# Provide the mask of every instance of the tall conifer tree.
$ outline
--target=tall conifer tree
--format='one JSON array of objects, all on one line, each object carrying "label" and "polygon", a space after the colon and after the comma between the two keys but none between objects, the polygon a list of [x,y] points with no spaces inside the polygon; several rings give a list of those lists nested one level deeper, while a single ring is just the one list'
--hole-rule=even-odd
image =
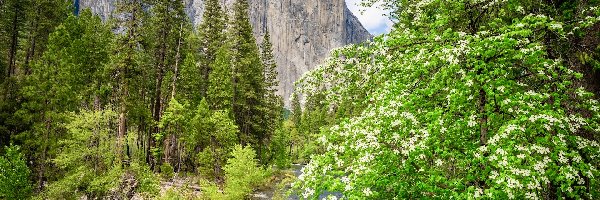
[{"label": "tall conifer tree", "polygon": [[201,80],[202,82],[200,90],[201,95],[204,99],[207,95],[207,91],[210,86],[209,80],[209,75],[212,70],[212,66],[216,59],[218,51],[224,44],[226,38],[224,31],[226,28],[226,13],[219,2],[219,0],[205,0],[205,10],[203,14],[203,20],[199,27],[199,37],[200,47],[199,51],[201,59],[199,63],[201,74]]},{"label": "tall conifer tree", "polygon": [[211,65],[212,70],[209,76],[209,83],[207,98],[211,109],[216,110],[223,110],[231,113],[232,107],[233,92],[232,79],[232,65],[231,60],[233,59],[230,52],[230,44],[226,43],[220,47],[217,52],[215,61]]},{"label": "tall conifer tree", "polygon": [[[262,97],[261,108],[263,119],[261,121],[263,129],[263,134],[259,137],[260,141],[260,148],[267,146],[270,139],[274,134],[283,116],[283,101],[281,97],[276,94],[278,85],[277,74],[278,76],[277,65],[273,51],[273,47],[268,29],[266,31],[261,46],[261,59],[263,66],[264,83],[263,88],[264,93]],[[261,159],[265,156],[261,148],[258,152]]]},{"label": "tall conifer tree", "polygon": [[[176,79],[176,67],[179,63],[180,56],[178,56],[177,48],[180,47],[183,35],[180,33],[186,16],[183,10],[183,5],[181,1],[165,0],[154,0],[150,2],[152,6],[149,24],[151,41],[148,41],[153,49],[153,64],[155,67],[155,84],[152,108],[152,114],[155,124],[161,121],[161,116],[165,107],[165,103],[169,98],[173,96],[173,87],[172,82],[164,81],[168,72],[172,72],[171,75]],[[167,163],[171,159],[170,154],[175,138],[170,135],[164,137],[164,141],[155,141],[158,142],[163,142],[164,147],[162,147],[164,159]],[[156,124],[153,131],[153,135],[157,134],[161,131]],[[154,141],[150,141],[151,148],[157,148]],[[171,95],[163,90],[167,88],[171,88]],[[153,162],[159,162],[160,160],[154,159]]]},{"label": "tall conifer tree", "polygon": [[118,102],[119,107],[118,111],[119,115],[117,142],[117,149],[119,153],[120,160],[123,160],[124,146],[127,130],[127,117],[129,109],[129,102],[131,79],[135,78],[133,72],[139,68],[142,49],[142,41],[140,35],[140,27],[142,23],[142,19],[143,13],[141,0],[124,0],[119,2],[116,11],[125,17],[119,18],[118,27],[123,29],[123,34],[120,34],[116,41],[114,52],[111,59],[112,65],[118,86],[116,94],[116,102]]},{"label": "tall conifer tree", "polygon": [[233,107],[235,119],[240,129],[240,139],[242,144],[252,144],[256,145],[259,137],[263,134],[262,119],[260,106],[264,92],[264,85],[263,66],[260,59],[258,47],[252,31],[249,16],[249,6],[247,0],[236,0],[233,7],[233,18],[231,24],[231,33],[233,45],[232,51],[233,57],[234,78],[233,85],[234,90]]}]

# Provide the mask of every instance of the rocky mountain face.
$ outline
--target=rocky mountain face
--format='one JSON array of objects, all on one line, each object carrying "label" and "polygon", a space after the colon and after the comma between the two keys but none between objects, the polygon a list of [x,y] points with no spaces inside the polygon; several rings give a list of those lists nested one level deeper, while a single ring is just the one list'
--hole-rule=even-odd
[{"label": "rocky mountain face", "polygon": [[[280,85],[279,94],[283,96],[287,106],[289,103],[289,98],[293,91],[294,82],[306,72],[312,69],[319,64],[328,56],[331,49],[349,44],[362,42],[371,38],[371,34],[363,27],[359,21],[351,12],[346,5],[345,0],[250,0],[250,16],[255,36],[260,44],[266,29],[270,32],[278,67]],[[117,0],[80,0],[81,8],[89,8],[95,13],[105,18],[112,14]],[[201,22],[204,9],[203,0],[183,0],[186,6],[186,12],[193,23],[197,25]],[[222,0],[225,7],[230,8],[234,0]]]}]

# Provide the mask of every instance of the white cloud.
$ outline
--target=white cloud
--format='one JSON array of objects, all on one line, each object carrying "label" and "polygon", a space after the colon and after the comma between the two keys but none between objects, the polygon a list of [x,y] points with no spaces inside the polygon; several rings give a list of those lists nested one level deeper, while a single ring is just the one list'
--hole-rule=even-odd
[{"label": "white cloud", "polygon": [[345,0],[349,8],[369,32],[375,35],[378,35],[383,33],[387,33],[391,30],[393,23],[386,15],[390,12],[381,9],[375,6],[375,7],[366,8],[358,5],[362,0]]}]

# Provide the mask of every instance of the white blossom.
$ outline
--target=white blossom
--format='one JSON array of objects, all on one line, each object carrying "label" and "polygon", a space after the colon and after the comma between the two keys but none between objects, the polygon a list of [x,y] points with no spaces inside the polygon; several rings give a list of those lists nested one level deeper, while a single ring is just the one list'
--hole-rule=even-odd
[{"label": "white blossom", "polygon": [[364,191],[363,192],[366,197],[367,195],[367,197],[372,195],[373,194],[371,190],[369,189],[371,188],[366,188],[362,190]]},{"label": "white blossom", "polygon": [[483,193],[483,190],[480,188],[476,188],[474,196],[474,198],[478,199],[476,198],[480,198]]},{"label": "white blossom", "polygon": [[306,199],[311,196],[314,195],[315,191],[311,188],[306,188],[303,194],[302,194],[305,199]]}]

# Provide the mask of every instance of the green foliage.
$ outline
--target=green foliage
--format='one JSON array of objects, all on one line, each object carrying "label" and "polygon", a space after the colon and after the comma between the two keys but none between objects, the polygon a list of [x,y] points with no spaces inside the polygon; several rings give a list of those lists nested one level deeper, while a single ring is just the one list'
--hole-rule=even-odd
[{"label": "green foliage", "polygon": [[220,110],[228,112],[231,112],[232,108],[233,93],[232,74],[233,66],[231,62],[232,59],[230,51],[231,51],[230,46],[228,42],[220,47],[216,53],[216,57],[214,61],[210,66],[212,70],[209,76],[209,86],[207,96],[211,109],[216,110]]},{"label": "green foliage", "polygon": [[208,105],[206,101],[202,100],[191,122],[191,131],[186,140],[195,143],[190,147],[195,148],[201,145],[202,151],[198,153],[196,162],[198,165],[201,173],[209,178],[214,178],[218,180],[222,179],[223,175],[221,168],[225,163],[231,149],[238,140],[238,128],[226,112],[220,111],[213,112],[208,109]]},{"label": "green foliage", "polygon": [[[160,154],[164,153],[167,149],[166,148],[171,148],[171,143],[177,142],[176,138],[183,138],[182,134],[187,133],[189,126],[188,120],[190,119],[190,115],[187,108],[190,106],[181,104],[175,99],[171,99],[167,108],[164,112],[163,116],[159,122],[158,126],[161,131],[153,135],[155,140],[159,144],[154,152],[156,157],[159,158]],[[174,159],[171,157],[167,158],[164,158],[164,161],[168,163],[174,163]],[[170,169],[171,173],[174,170]],[[173,149],[169,149],[169,151]]]},{"label": "green foliage", "polygon": [[[198,49],[200,60],[199,59],[200,71],[200,80],[195,80],[202,83],[200,94],[204,97],[209,99],[209,103],[212,108],[218,110],[229,110],[231,101],[232,90],[231,81],[231,73],[232,67],[230,63],[229,46],[227,41],[229,38],[225,35],[226,25],[226,12],[223,11],[221,4],[218,0],[204,0],[205,9],[202,22],[198,28],[198,34],[199,44]],[[211,92],[213,95],[206,95]],[[226,102],[219,102],[223,100]]]},{"label": "green foliage", "polygon": [[256,155],[255,151],[249,146],[243,147],[240,145],[236,145],[231,153],[231,158],[227,160],[227,164],[224,168],[226,176],[224,188],[221,192],[216,184],[208,182],[202,182],[201,185],[203,189],[203,197],[208,199],[219,200],[225,199],[229,200],[246,199],[253,189],[254,188],[264,183],[265,179],[268,175],[267,171],[261,167],[256,159],[255,160]]},{"label": "green foliage", "polygon": [[[463,0],[459,1],[434,0],[420,1],[372,0],[365,3],[383,2],[394,10],[392,15],[398,23],[390,34],[376,38],[367,45],[354,45],[336,50],[326,64],[309,73],[298,82],[302,95],[308,99],[307,108],[331,116],[335,113],[340,113],[332,126],[320,129],[321,134],[316,140],[325,151],[313,157],[296,184],[303,198],[315,199],[324,191],[340,191],[348,199],[453,199],[538,199],[543,198],[574,199],[598,199],[600,184],[593,178],[599,175],[600,104],[594,95],[578,85],[583,74],[574,71],[579,66],[573,66],[574,53],[563,48],[576,43],[581,38],[573,34],[598,22],[597,2],[586,2],[496,1]],[[310,104],[311,99],[319,99],[319,104]],[[313,124],[303,118],[302,125]],[[324,116],[310,113],[304,116]],[[305,119],[320,121],[320,117]],[[575,13],[570,18],[564,13]]]},{"label": "green foliage", "polygon": [[185,143],[187,154],[195,156],[196,148],[200,146],[205,146],[208,140],[207,138],[208,132],[212,127],[209,120],[212,114],[209,108],[207,101],[203,99],[199,104],[194,113],[193,118],[189,121],[190,125],[189,132],[183,135],[183,139]]},{"label": "green foliage", "polygon": [[184,189],[170,188],[165,193],[155,199],[159,200],[186,200],[193,199],[190,191]]},{"label": "green foliage", "polygon": [[119,180],[124,172],[120,166],[116,161],[118,151],[115,151],[115,130],[113,126],[117,118],[117,114],[111,110],[104,110],[95,112],[83,111],[79,114],[72,114],[69,119],[70,122],[66,125],[69,135],[64,139],[60,141],[60,151],[53,163],[64,172],[60,179],[50,184],[44,194],[45,198],[78,198],[80,195],[85,194],[95,197],[100,197],[106,195],[110,189],[116,188],[121,183],[114,180]]},{"label": "green foliage", "polygon": [[94,96],[100,97],[100,86],[103,79],[103,66],[107,61],[108,57],[109,45],[112,35],[109,28],[101,22],[100,18],[94,15],[89,11],[84,11],[80,17],[70,16],[51,33],[47,45],[47,49],[39,59],[31,63],[28,69],[30,74],[23,79],[20,93],[24,99],[19,109],[14,116],[20,118],[23,125],[28,125],[28,130],[20,133],[13,138],[22,143],[25,148],[25,153],[33,158],[38,176],[38,181],[45,177],[49,179],[54,179],[56,169],[48,167],[51,159],[55,158],[58,141],[64,137],[66,131],[62,124],[67,123],[68,119],[66,112],[76,111],[81,104],[92,107]]},{"label": "green foliage", "polygon": [[299,125],[302,118],[302,108],[300,102],[300,97],[298,97],[298,93],[294,92],[290,98],[291,104],[291,108],[292,108],[291,112],[292,114],[290,118],[293,120],[294,124]]},{"label": "green foliage", "polygon": [[[24,176],[19,178],[35,178],[42,192],[38,197],[43,199],[110,198],[129,198],[132,190],[148,198],[155,198],[158,193],[159,179],[143,161],[162,172],[168,178],[172,177],[173,166],[189,170],[199,166],[193,159],[201,152],[208,160],[202,160],[217,178],[225,176],[222,169],[234,144],[240,141],[233,111],[233,77],[243,78],[244,98],[239,101],[244,110],[253,112],[244,114],[244,124],[252,124],[253,134],[258,135],[263,142],[268,141],[268,133],[256,131],[265,125],[265,113],[273,110],[263,105],[264,80],[262,67],[248,18],[247,7],[237,15],[244,34],[236,44],[245,44],[235,52],[230,45],[221,45],[225,41],[226,17],[217,0],[206,1],[205,19],[200,29],[199,37],[191,36],[192,28],[187,20],[182,1],[136,0],[116,2],[115,17],[104,22],[87,9],[78,16],[69,16],[71,1],[57,1],[7,0],[0,2],[0,33],[0,39],[5,42],[0,44],[0,83],[0,118],[0,145],[14,139],[24,146],[23,152],[31,159],[35,177]],[[243,60],[243,73],[234,74],[232,60]],[[190,198],[170,191],[163,197],[169,199]],[[209,73],[212,85],[198,85],[199,80],[206,80]],[[0,198],[17,199],[21,198],[1,194]],[[191,112],[189,108],[201,104],[197,112]],[[30,185],[19,188],[31,191]],[[201,97],[211,102],[200,102]],[[24,183],[19,180],[10,184]],[[170,88],[171,98],[167,96]]]},{"label": "green foliage", "polygon": [[32,184],[29,178],[31,172],[27,166],[25,160],[20,152],[20,148],[17,146],[10,145],[12,146],[5,147],[5,151],[4,155],[0,156],[0,198],[5,199],[27,199],[31,196],[32,192]]},{"label": "green foliage", "polygon": [[[23,79],[31,73],[31,67],[43,54],[47,47],[49,35],[54,31],[55,27],[63,21],[67,16],[68,12],[67,8],[70,3],[66,1],[46,1],[24,0],[3,0],[0,4],[0,42],[0,78],[0,132],[0,146],[8,145],[12,140],[14,136],[24,131],[30,130],[31,117],[18,114],[26,99],[19,90],[24,86]],[[25,154],[29,156],[29,147],[24,144],[23,149]]]},{"label": "green foliage", "polygon": [[259,55],[260,53],[254,36],[252,27],[250,23],[248,2],[244,0],[236,0],[233,5],[233,16],[229,33],[231,35],[233,63],[234,90],[233,115],[240,130],[240,139],[243,144],[252,144],[258,149],[262,144],[268,133],[268,124],[265,124],[264,118],[266,109],[262,104],[265,96],[264,73],[264,68]]},{"label": "green foliage", "polygon": [[283,107],[283,102],[282,97],[276,94],[278,88],[279,82],[277,79],[278,74],[277,69],[277,65],[273,51],[273,46],[271,42],[270,34],[267,29],[260,47],[261,52],[260,56],[263,67],[263,72],[264,80],[263,87],[264,93],[260,105],[262,114],[258,114],[264,118],[260,120],[263,128],[263,134],[258,135],[259,143],[259,157],[264,165],[265,163],[268,152],[261,149],[265,146],[268,146],[269,141],[273,136],[278,128],[281,126],[281,122],[283,119],[284,112]]},{"label": "green foliage", "polygon": [[292,135],[295,146],[294,152],[292,153],[296,163],[306,163],[312,155],[318,154],[322,154],[324,147],[316,140],[321,137],[322,131],[326,131],[329,126],[333,123],[331,119],[333,115],[329,114],[327,106],[319,105],[313,101],[309,101],[306,106],[306,110],[302,112],[299,120],[293,119],[299,122],[298,124],[294,124],[293,128],[295,128],[297,133],[291,130],[291,133],[295,133],[297,135]]},{"label": "green foliage", "polygon": [[247,146],[243,148],[239,145],[236,145],[231,154],[231,158],[227,162],[227,164],[224,168],[226,176],[226,184],[224,190],[224,194],[226,194],[228,199],[244,199],[251,193],[253,188],[263,183],[265,179],[266,171],[259,166],[258,160],[255,160],[256,154],[251,147]]},{"label": "green foliage", "polygon": [[231,199],[222,192],[217,184],[214,183],[209,181],[201,180],[200,185],[202,189],[202,198],[200,199],[207,200],[224,200]]},{"label": "green foliage", "polygon": [[[0,0],[0,33],[3,42],[0,46],[0,103],[0,146],[14,140],[23,146],[23,152],[31,162],[32,176],[41,191],[37,197],[42,199],[111,198],[130,198],[134,191],[145,198],[157,198],[159,185],[158,170],[167,178],[173,177],[173,170],[191,172],[197,169],[208,178],[214,178],[217,185],[223,184],[225,173],[222,169],[226,164],[234,145],[240,143],[252,145],[257,149],[261,161],[268,163],[271,138],[280,124],[282,112],[282,99],[274,94],[277,83],[276,67],[269,36],[265,36],[260,52],[254,37],[248,11],[248,2],[240,1],[236,2],[231,23],[217,0],[205,0],[204,20],[195,34],[184,10],[184,1],[146,0],[116,1],[114,13],[104,21],[89,10],[82,11],[79,16],[67,15],[72,12],[71,1]],[[277,138],[276,152],[285,152],[286,135],[282,128]],[[281,166],[289,162],[283,156],[276,156]],[[164,198],[179,198],[172,191]]]},{"label": "green foliage", "polygon": [[211,149],[207,148],[204,149],[204,150],[198,153],[196,157],[196,161],[198,168],[198,172],[205,177],[214,180],[215,178],[223,176],[223,174],[217,174],[218,171],[215,171],[214,167],[215,161],[218,161],[222,166],[225,162],[221,159],[217,159],[214,157],[218,156],[222,157],[228,155],[225,153],[220,149],[219,150],[221,151],[214,150],[216,151],[211,151]]},{"label": "green foliage", "polygon": [[160,171],[163,177],[168,180],[174,177],[174,169],[171,165],[170,163],[163,163],[160,168]]},{"label": "green foliage", "polygon": [[294,145],[294,140],[293,142],[292,137],[297,137],[297,131],[292,121],[288,120],[283,123],[281,127],[276,130],[274,135],[271,141],[271,145],[270,150],[271,148],[272,162],[280,169],[286,169],[290,167],[291,163],[291,149]]},{"label": "green foliage", "polygon": [[160,182],[158,177],[154,175],[154,174],[150,169],[145,163],[140,164],[140,163],[135,162],[130,165],[129,170],[135,177],[138,182],[138,185],[135,191],[143,196],[150,198],[158,195],[160,188]]}]

